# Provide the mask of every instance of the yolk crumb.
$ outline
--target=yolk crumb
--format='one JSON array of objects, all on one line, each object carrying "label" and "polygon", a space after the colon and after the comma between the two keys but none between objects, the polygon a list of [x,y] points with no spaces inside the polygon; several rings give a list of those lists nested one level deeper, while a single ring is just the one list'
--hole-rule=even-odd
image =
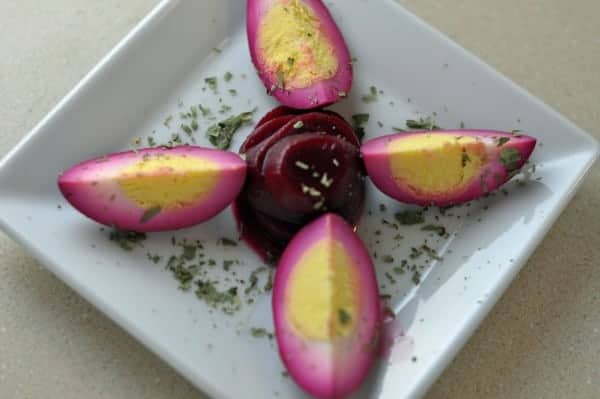
[{"label": "yolk crumb", "polygon": [[390,158],[390,167],[392,175],[397,184],[407,186],[418,194],[428,194],[439,195],[461,189],[476,177],[485,159],[485,145],[473,137],[450,134],[438,134],[411,136],[392,141],[387,145]]},{"label": "yolk crumb", "polygon": [[317,81],[330,79],[336,74],[339,66],[335,53],[334,47],[323,31],[321,23],[313,11],[300,0],[278,0],[266,13],[259,29],[258,36],[259,43],[262,50],[262,57],[268,74],[281,80],[285,89],[299,89],[309,87]]},{"label": "yolk crumb", "polygon": [[178,155],[153,155],[122,169],[119,184],[125,196],[141,207],[147,209],[154,207],[159,207],[164,210],[182,207],[204,199],[209,195],[218,182],[219,172],[217,165],[211,161],[194,157]]},{"label": "yolk crumb", "polygon": [[359,301],[357,294],[359,287],[359,280],[355,270],[352,265],[352,260],[339,242],[325,238],[308,250],[299,261],[289,280],[290,285],[286,300],[286,307],[289,320],[297,331],[309,339],[322,340],[348,336],[354,329],[359,311]]}]

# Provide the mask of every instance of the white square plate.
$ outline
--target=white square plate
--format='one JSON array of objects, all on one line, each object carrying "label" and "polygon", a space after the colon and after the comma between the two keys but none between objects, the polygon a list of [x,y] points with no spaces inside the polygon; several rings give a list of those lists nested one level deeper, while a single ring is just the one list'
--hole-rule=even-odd
[{"label": "white square plate", "polygon": [[[165,254],[174,252],[170,234],[153,234],[140,249],[126,253],[106,239],[106,233],[67,206],[60,196],[55,183],[58,173],[73,163],[101,154],[131,147],[132,138],[154,134],[159,143],[178,129],[180,105],[203,104],[217,108],[219,97],[201,89],[205,78],[231,71],[235,77],[228,85],[220,79],[221,98],[238,112],[258,106],[257,117],[275,105],[254,74],[246,44],[243,1],[235,0],[174,0],[161,2],[0,164],[0,226],[32,252],[58,276],[207,393],[218,398],[301,398],[305,396],[281,373],[283,369],[272,341],[252,337],[248,330],[256,325],[272,329],[268,294],[259,296],[233,317],[211,310],[191,293],[180,292],[168,272],[146,260],[146,252]],[[396,243],[386,229],[379,242],[374,230],[381,229],[381,219],[402,208],[369,187],[368,210],[359,232],[373,251],[402,259],[425,238],[445,259],[423,270],[423,282],[415,288],[409,274],[393,277],[398,281],[391,285],[385,275],[390,266],[378,261],[378,273],[385,292],[392,293],[398,334],[395,345],[356,397],[396,399],[421,395],[445,367],[489,311],[568,202],[598,153],[598,144],[577,127],[390,0],[337,0],[328,2],[354,56],[358,58],[352,96],[334,108],[346,116],[365,111],[370,113],[369,136],[383,134],[406,119],[433,114],[439,126],[458,127],[462,121],[469,127],[509,130],[517,128],[541,139],[533,160],[537,165],[536,177],[523,186],[509,183],[510,196],[496,195],[441,215],[436,209],[425,212],[429,222],[443,223],[451,234],[448,238],[437,238],[415,226],[400,226],[404,239]],[[233,218],[228,210],[206,225],[176,233],[177,238],[203,239],[207,253],[217,259],[238,258],[245,262],[235,270],[244,278],[261,264],[243,245],[233,248],[216,247],[215,241],[222,236],[235,237]],[[359,99],[373,85],[384,91],[376,103],[365,105]],[[251,127],[247,127],[237,135],[233,148],[237,148]],[[162,124],[167,115],[176,115],[170,130]],[[212,273],[222,279],[228,274],[218,266]],[[235,88],[239,94],[233,99],[226,89]],[[206,144],[202,133],[195,135],[199,144]],[[385,203],[387,211],[380,214],[379,203]]]}]

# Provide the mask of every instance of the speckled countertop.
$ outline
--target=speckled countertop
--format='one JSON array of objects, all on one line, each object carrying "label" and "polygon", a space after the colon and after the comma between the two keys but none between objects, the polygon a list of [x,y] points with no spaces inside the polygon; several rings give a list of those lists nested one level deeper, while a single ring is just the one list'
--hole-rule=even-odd
[{"label": "speckled countertop", "polygon": [[[426,398],[600,398],[600,217],[600,165],[595,166],[578,194],[484,323],[430,392]],[[23,249],[0,233],[0,398],[203,398],[202,394],[38,264]],[[561,112],[584,129],[600,139],[600,3],[596,0],[503,0],[401,0],[410,9]],[[152,8],[156,0],[52,0],[0,0],[0,157],[4,154],[144,15]]]}]

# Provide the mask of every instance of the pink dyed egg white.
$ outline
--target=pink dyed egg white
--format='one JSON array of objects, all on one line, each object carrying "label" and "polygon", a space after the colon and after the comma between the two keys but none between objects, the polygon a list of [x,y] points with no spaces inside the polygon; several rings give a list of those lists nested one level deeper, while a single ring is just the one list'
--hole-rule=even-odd
[{"label": "pink dyed egg white", "polygon": [[181,146],[172,148],[154,148],[113,154],[87,161],[71,167],[59,176],[58,185],[62,194],[73,207],[96,222],[122,230],[144,232],[173,230],[193,226],[216,215],[230,204],[240,192],[246,176],[246,164],[237,154],[193,146]]},{"label": "pink dyed egg white", "polygon": [[297,109],[310,109],[332,104],[347,96],[352,84],[353,76],[351,59],[348,48],[340,31],[324,3],[319,0],[247,0],[247,34],[252,60],[268,92],[284,105]]},{"label": "pink dyed egg white", "polygon": [[274,282],[272,302],[276,337],[280,355],[290,375],[301,388],[317,398],[342,398],[359,388],[374,363],[378,343],[381,312],[379,295],[373,264],[363,243],[348,224],[338,215],[329,212],[302,229],[292,240],[280,258]]},{"label": "pink dyed egg white", "polygon": [[528,136],[496,131],[470,130],[449,131],[415,132],[395,134],[373,139],[362,146],[361,151],[368,174],[375,185],[384,193],[400,202],[422,205],[450,206],[467,202],[476,199],[494,191],[504,184],[522,168],[534,150],[537,139]]}]

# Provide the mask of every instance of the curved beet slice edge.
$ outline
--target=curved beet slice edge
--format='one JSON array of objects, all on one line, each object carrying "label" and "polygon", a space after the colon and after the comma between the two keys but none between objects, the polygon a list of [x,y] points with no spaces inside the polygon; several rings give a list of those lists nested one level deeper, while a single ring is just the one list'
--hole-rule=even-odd
[{"label": "curved beet slice edge", "polygon": [[269,216],[257,211],[247,203],[247,199],[243,197],[238,197],[232,206],[232,209],[242,238],[259,256],[264,261],[269,263],[278,258],[284,249],[286,244],[303,225],[297,224],[287,223]]},{"label": "curved beet slice edge", "polygon": [[294,118],[294,115],[282,115],[269,120],[264,123],[256,128],[246,139],[240,148],[239,152],[243,154],[248,152],[248,151],[273,134],[288,122]]},{"label": "curved beet slice edge", "polygon": [[305,133],[321,132],[334,136],[338,136],[343,138],[358,148],[360,147],[360,141],[354,132],[345,120],[332,114],[325,115],[318,112],[313,112],[301,115],[292,119],[278,130],[277,132],[266,138],[249,150],[247,154],[247,161],[257,168],[262,168],[262,164],[265,156],[270,147],[285,137]]},{"label": "curved beet slice edge", "polygon": [[264,116],[262,117],[256,125],[256,129],[257,128],[269,121],[276,118],[283,116],[292,115],[296,115],[304,111],[295,109],[285,106],[278,106],[270,111]]},{"label": "curved beet slice edge", "polygon": [[357,148],[353,145],[344,140],[334,136],[315,133],[306,133],[298,135],[285,137],[273,146],[267,153],[263,166],[263,173],[267,189],[276,196],[276,200],[282,207],[294,212],[301,212],[307,214],[339,208],[349,201],[349,196],[353,184],[358,186],[363,175],[361,171]]}]

